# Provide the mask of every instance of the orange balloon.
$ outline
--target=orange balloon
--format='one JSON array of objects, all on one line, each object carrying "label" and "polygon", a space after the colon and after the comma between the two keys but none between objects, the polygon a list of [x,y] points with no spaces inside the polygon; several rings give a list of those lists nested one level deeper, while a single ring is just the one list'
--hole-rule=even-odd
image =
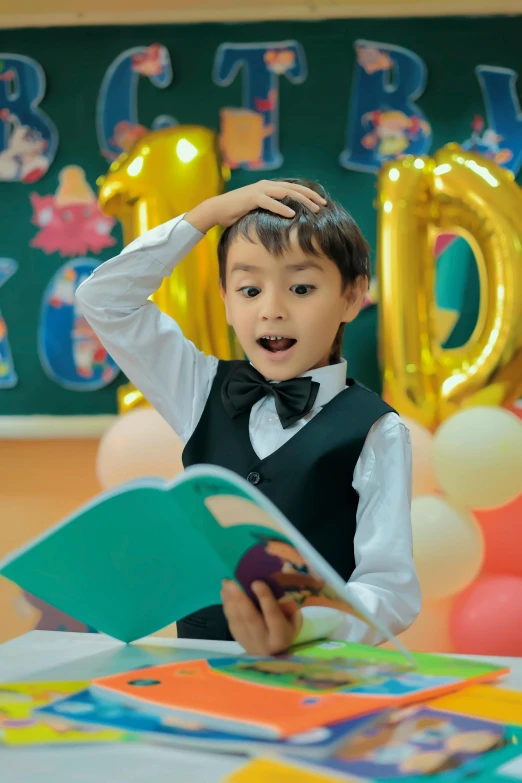
[{"label": "orange balloon", "polygon": [[[439,601],[425,601],[418,617],[409,629],[397,637],[410,651],[441,653],[452,653],[454,649],[450,636],[449,619],[453,599],[444,599]],[[396,649],[388,642],[385,647],[391,649]]]}]

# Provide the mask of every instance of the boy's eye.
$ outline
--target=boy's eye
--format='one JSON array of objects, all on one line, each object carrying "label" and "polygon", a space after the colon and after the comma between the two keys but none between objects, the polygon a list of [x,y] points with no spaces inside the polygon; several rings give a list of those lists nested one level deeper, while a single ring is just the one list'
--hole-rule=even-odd
[{"label": "boy's eye", "polygon": [[315,289],[315,286],[306,284],[297,284],[292,286],[291,290],[298,295],[301,296],[307,295],[310,291]]},{"label": "boy's eye", "polygon": [[245,297],[249,298],[253,298],[259,294],[260,290],[258,287],[252,286],[247,286],[240,289],[239,290]]}]

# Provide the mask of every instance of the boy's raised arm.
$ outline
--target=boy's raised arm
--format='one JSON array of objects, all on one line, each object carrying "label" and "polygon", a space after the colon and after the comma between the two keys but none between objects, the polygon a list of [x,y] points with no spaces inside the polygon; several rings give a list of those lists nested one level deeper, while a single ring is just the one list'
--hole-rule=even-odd
[{"label": "boy's raised arm", "polygon": [[175,267],[202,239],[203,234],[179,216],[149,231],[132,242],[117,256],[102,264],[77,290],[76,297],[80,309],[106,349],[121,369],[185,442],[195,427],[204,407],[217,368],[217,358],[203,355],[183,334],[179,326],[172,318],[162,312],[148,297],[160,287],[163,279],[170,275]]}]

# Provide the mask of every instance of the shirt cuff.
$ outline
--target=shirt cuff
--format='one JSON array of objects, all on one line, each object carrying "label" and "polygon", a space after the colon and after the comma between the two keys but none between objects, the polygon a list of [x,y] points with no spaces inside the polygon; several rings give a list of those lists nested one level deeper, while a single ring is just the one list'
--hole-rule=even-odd
[{"label": "shirt cuff", "polygon": [[301,609],[302,619],[302,625],[299,633],[293,643],[294,645],[301,644],[311,641],[330,638],[339,626],[342,618],[343,613],[338,610],[325,607],[319,607],[312,606]]}]

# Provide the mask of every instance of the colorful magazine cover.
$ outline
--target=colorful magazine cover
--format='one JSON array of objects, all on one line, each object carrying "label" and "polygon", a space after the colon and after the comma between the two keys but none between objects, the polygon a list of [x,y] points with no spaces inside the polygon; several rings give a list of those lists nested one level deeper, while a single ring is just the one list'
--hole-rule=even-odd
[{"label": "colorful magazine cover", "polygon": [[89,688],[42,708],[38,713],[43,717],[54,717],[68,721],[77,721],[83,725],[102,726],[127,732],[147,741],[193,748],[195,747],[210,751],[247,753],[264,751],[277,752],[291,751],[301,756],[327,756],[343,741],[347,734],[355,730],[371,717],[360,718],[319,727],[278,740],[258,738],[243,734],[208,729],[195,718],[184,718],[169,714],[157,715],[140,708],[118,703],[111,699],[105,699]]},{"label": "colorful magazine cover", "polygon": [[[420,652],[411,652],[413,663],[413,671],[409,677],[412,683],[417,675],[434,678],[434,682],[458,683],[460,681],[467,687],[472,684],[494,681],[509,673],[510,668],[472,659]],[[397,651],[352,642],[328,640],[318,641],[294,647],[290,652],[303,659],[311,658],[353,666],[361,665],[381,667],[405,667],[404,657]]]},{"label": "colorful magazine cover", "polygon": [[522,692],[486,685],[476,685],[459,692],[450,694],[433,700],[430,704],[431,707],[472,717],[481,718],[522,727]]},{"label": "colorful magazine cover", "polygon": [[55,681],[36,683],[14,683],[0,684],[0,744],[14,746],[81,743],[118,742],[131,740],[129,732],[110,727],[102,728],[90,725],[74,725],[64,718],[57,715],[42,715],[37,710],[85,689],[89,683],[84,681],[66,682]]},{"label": "colorful magazine cover", "polygon": [[448,674],[429,674],[415,669],[398,654],[395,661],[381,662],[372,657],[370,647],[368,655],[356,657],[338,656],[334,658],[290,655],[263,658],[250,656],[218,658],[153,666],[93,680],[93,689],[102,697],[156,714],[199,721],[204,727],[222,731],[284,737],[338,721],[351,719],[394,707],[420,702],[465,687],[465,678],[453,676],[450,660]]},{"label": "colorful magazine cover", "polygon": [[[377,717],[349,735],[330,757],[322,759],[281,759],[275,762],[264,760],[264,773],[269,774],[271,764],[280,781],[306,780],[306,774],[313,772],[322,775],[325,780],[380,781],[406,780],[410,783],[423,783],[428,779],[434,783],[456,783],[460,781],[487,783],[519,780],[522,767],[522,729],[421,706],[395,710]],[[258,760],[254,760],[230,777],[230,783],[256,783],[260,781]]]},{"label": "colorful magazine cover", "polygon": [[[92,689],[96,695],[161,716],[169,715],[176,720],[194,721],[209,729],[272,739],[285,737],[336,722],[366,715],[386,707],[389,703],[389,697],[359,696],[355,699],[349,699],[343,694],[336,692],[337,683],[328,690],[321,684],[320,688],[293,687],[274,682],[260,687],[258,683],[250,682],[242,676],[242,665],[246,659],[239,659],[241,667],[234,666],[235,659],[213,659],[161,665],[93,680]],[[305,661],[301,667],[304,673],[314,667]],[[324,680],[330,667],[322,665]],[[337,671],[333,671],[333,677],[337,680]]]}]

